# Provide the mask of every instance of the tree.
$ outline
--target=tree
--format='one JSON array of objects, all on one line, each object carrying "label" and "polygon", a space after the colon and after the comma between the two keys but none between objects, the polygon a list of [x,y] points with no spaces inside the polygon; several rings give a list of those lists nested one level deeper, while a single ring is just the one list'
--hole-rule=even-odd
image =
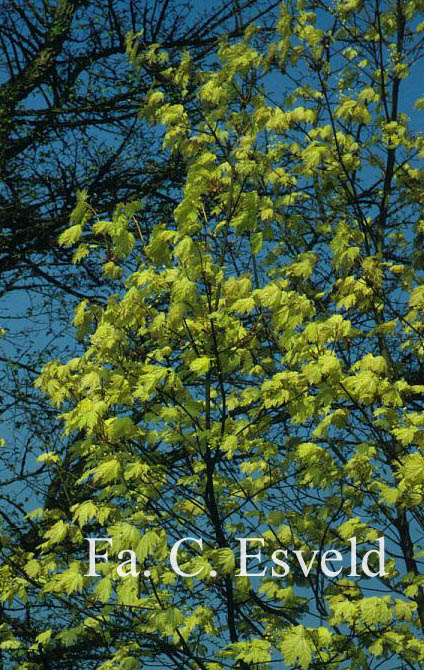
[{"label": "tree", "polygon": [[[70,664],[74,655],[84,668],[189,667],[195,669],[280,667],[323,668],[415,667],[424,662],[424,603],[419,542],[423,531],[422,359],[423,355],[422,191],[424,138],[408,119],[401,94],[422,54],[422,2],[362,3],[354,0],[329,8],[318,2],[285,4],[265,54],[256,47],[257,32],[252,24],[238,43],[221,40],[215,59],[198,69],[186,53],[162,74],[172,86],[157,85],[146,99],[142,114],[164,132],[164,145],[184,166],[184,189],[173,218],[146,231],[139,219],[140,203],[119,204],[110,220],[95,216],[83,199],[61,244],[90,244],[112,286],[107,304],[83,300],[73,317],[84,352],[66,363],[50,361],[38,383],[60,410],[66,433],[75,440],[66,462],[53,450],[41,455],[62,483],[55,501],[34,524],[41,537],[36,553],[18,552],[3,539],[5,596],[15,606],[24,596],[39,602],[40,618],[53,607],[63,619],[42,623],[33,652],[12,649],[21,642],[14,628],[4,646],[11,660],[23,652],[26,663],[40,668],[57,655]],[[250,572],[268,571],[259,580],[240,575],[239,538],[264,538],[261,563],[250,560]],[[109,562],[97,561],[98,577],[88,576],[88,537],[112,538],[112,545],[97,543],[97,553],[108,550]],[[203,547],[188,540],[179,552],[181,569],[197,578],[178,577],[168,560],[172,544],[186,537],[203,538]],[[337,551],[330,569],[339,575],[326,575],[316,558],[307,569],[314,552]],[[121,576],[121,572],[126,548],[136,551],[139,575]],[[279,576],[271,576],[272,554],[281,549],[288,551]],[[361,563],[356,577],[347,555],[355,537]],[[371,551],[384,537],[386,560],[383,567]],[[188,114],[184,100],[191,85],[196,115]],[[271,89],[285,93],[274,101]]]},{"label": "tree", "polygon": [[[2,179],[0,202],[2,297],[1,323],[0,380],[1,437],[6,441],[1,451],[0,512],[3,532],[13,543],[31,553],[38,544],[37,530],[26,516],[37,500],[42,507],[50,507],[61,485],[44,465],[34,462],[42,444],[61,453],[67,463],[69,441],[60,434],[55,411],[32,385],[49,356],[73,357],[79,349],[69,336],[69,312],[76,301],[86,297],[102,302],[104,282],[92,256],[80,259],[77,273],[73,271],[71,251],[57,246],[57,236],[68,223],[78,190],[87,194],[92,208],[108,217],[117,199],[149,194],[149,225],[159,218],[170,218],[183,173],[165,157],[147,123],[136,119],[142,99],[167,64],[150,67],[148,53],[158,41],[166,45],[171,64],[181,49],[190,45],[194,60],[200,63],[213,48],[218,35],[225,31],[232,40],[254,18],[261,22],[265,31],[277,2],[248,0],[235,4],[222,2],[207,10],[197,10],[187,2],[97,2],[25,2],[13,0],[0,7],[0,171]],[[39,607],[27,602],[24,618],[9,616],[8,623],[29,647],[38,633],[34,622],[40,615]],[[129,32],[138,34],[138,56],[146,56],[139,74],[127,64],[126,39]]]},{"label": "tree", "polygon": [[[117,201],[148,195],[150,221],[172,216],[177,191],[181,188],[178,166],[169,164],[147,124],[136,119],[142,100],[167,64],[156,62],[152,69],[148,56],[158,42],[165,44],[172,64],[181,49],[191,46],[193,59],[200,64],[207,56],[222,31],[235,38],[252,19],[260,20],[265,30],[277,1],[245,0],[235,5],[223,1],[209,11],[196,10],[189,2],[162,1],[153,3],[136,0],[128,2],[60,0],[56,2],[11,0],[0,8],[0,240],[0,264],[2,275],[2,337],[0,354],[2,395],[0,401],[1,416],[12,425],[7,432],[18,434],[22,453],[31,456],[42,434],[55,435],[53,414],[31,387],[47,357],[65,351],[69,306],[86,297],[102,299],[102,281],[91,257],[81,258],[78,274],[73,271],[70,251],[56,245],[57,236],[67,225],[78,191],[86,192],[92,208],[108,217]],[[128,33],[136,34],[138,54],[145,56],[138,74],[129,66],[125,48]],[[9,471],[17,459],[13,452],[8,463]]]},{"label": "tree", "polygon": [[[149,223],[170,218],[177,203],[176,195],[182,184],[177,161],[169,162],[148,124],[136,118],[143,98],[168,64],[150,61],[149,54],[158,42],[166,45],[170,64],[177,60],[180,50],[190,46],[193,58],[198,64],[207,58],[222,31],[233,39],[254,18],[266,29],[277,1],[245,0],[236,4],[223,2],[206,11],[194,8],[190,3],[165,0],[156,3],[134,0],[128,2],[61,0],[56,2],[11,0],[0,7],[0,265],[2,276],[1,293],[0,385],[1,436],[7,439],[2,454],[1,497],[4,522],[19,543],[28,530],[24,518],[35,496],[43,503],[57,488],[57,481],[50,482],[44,466],[34,465],[34,455],[48,438],[52,447],[66,455],[68,444],[59,433],[53,410],[32,384],[51,355],[72,357],[79,351],[67,335],[69,331],[69,309],[85,296],[102,302],[104,283],[92,257],[80,254],[78,272],[74,272],[71,251],[57,246],[57,236],[67,226],[78,192],[85,193],[94,211],[110,217],[116,201],[148,195]],[[136,35],[133,45],[144,62],[137,74],[128,63],[126,52],[128,33]]]}]

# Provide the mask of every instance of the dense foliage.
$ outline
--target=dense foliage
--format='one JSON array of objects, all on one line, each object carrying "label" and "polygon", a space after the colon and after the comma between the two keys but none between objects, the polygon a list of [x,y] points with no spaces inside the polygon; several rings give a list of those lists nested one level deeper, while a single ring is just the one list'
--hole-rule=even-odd
[{"label": "dense foliage", "polygon": [[[193,61],[200,65],[215,47],[219,35],[224,33],[234,40],[253,18],[261,24],[265,38],[279,0],[243,0],[235,7],[230,0],[222,0],[208,7],[194,6],[190,0],[33,0],[10,0],[0,3],[0,294],[1,305],[0,330],[0,432],[7,440],[7,448],[1,451],[1,483],[16,479],[12,495],[3,487],[9,510],[14,503],[25,504],[26,490],[42,499],[46,494],[46,484],[32,458],[48,435],[54,448],[66,448],[55,426],[55,414],[40,395],[34,392],[33,384],[44,363],[54,356],[72,356],[78,351],[68,336],[69,316],[77,301],[88,297],[102,300],[104,283],[92,256],[82,259],[77,272],[73,271],[71,250],[57,246],[57,236],[67,227],[79,189],[87,192],[92,207],[104,216],[110,216],[117,202],[147,195],[145,209],[151,226],[157,219],[171,218],[184,173],[177,160],[169,161],[153,128],[136,116],[145,96],[166,66],[150,62],[149,53],[159,42],[167,46],[169,63],[177,63],[181,49],[190,47]],[[146,56],[137,72],[127,63],[126,44],[129,33],[135,34],[138,56]],[[20,527],[23,523],[21,509],[14,508],[14,520]]]},{"label": "dense foliage", "polygon": [[[67,451],[72,440],[61,434],[55,408],[33,386],[44,364],[52,357],[72,358],[81,350],[73,338],[69,316],[80,299],[88,298],[103,301],[108,290],[94,254],[81,259],[77,269],[72,266],[72,249],[57,246],[57,236],[67,227],[79,189],[86,192],[92,208],[103,216],[111,216],[117,200],[146,196],[144,211],[150,228],[159,220],[171,220],[183,181],[183,169],[167,155],[154,128],[137,114],[144,98],[169,64],[178,63],[181,49],[190,47],[193,61],[200,65],[216,47],[219,34],[227,34],[230,40],[240,36],[252,18],[261,25],[263,40],[273,22],[278,0],[221,0],[210,5],[178,0],[33,0],[9,0],[0,3],[0,437],[6,441],[0,452],[0,513],[3,534],[28,551],[35,550],[38,538],[25,514],[36,505],[49,507],[62,483],[44,464],[35,462],[41,450],[55,449],[67,461]],[[37,618],[29,604],[8,622],[30,647],[38,632],[27,621]],[[136,34],[137,55],[144,58],[137,72],[128,63],[126,48],[128,33]],[[169,61],[160,65],[148,56],[159,42],[166,45]]]},{"label": "dense foliage", "polygon": [[[273,39],[264,48],[253,23],[236,44],[222,38],[215,56],[200,68],[186,51],[166,68],[145,99],[140,113],[161,133],[169,158],[184,166],[184,187],[173,218],[150,226],[137,201],[117,205],[110,220],[99,217],[83,193],[60,244],[75,247],[75,263],[90,254],[101,261],[110,288],[108,301],[83,300],[73,317],[83,354],[64,363],[54,359],[45,367],[37,385],[51,398],[74,445],[65,455],[49,450],[39,457],[53,470],[57,495],[32,523],[40,543],[29,552],[3,540],[2,594],[11,609],[38,602],[38,637],[30,649],[5,619],[3,648],[9,662],[27,670],[48,667],[49,659],[101,670],[162,667],[199,669],[286,667],[336,668],[413,667],[424,663],[424,603],[421,540],[424,528],[422,508],[424,478],[422,385],[424,287],[422,270],[424,137],[411,121],[424,106],[423,99],[401,98],[423,53],[424,2],[346,0],[335,5],[302,2],[282,4]],[[269,570],[260,579],[237,576],[242,537],[263,537],[262,562],[249,561],[250,572]],[[352,575],[348,554],[354,536],[360,559],[385,537],[385,570],[381,572],[375,553],[368,562],[374,577]],[[345,557],[341,574],[327,577],[316,559],[307,575],[294,551],[302,551],[306,562],[332,548]],[[108,549],[110,562],[97,561],[98,577],[88,576],[88,537],[112,538],[113,546],[97,544],[99,554]],[[203,552],[193,541],[180,550],[180,567],[195,578],[178,577],[169,562],[170,546],[183,537],[203,538]],[[140,573],[123,577],[117,570],[124,549],[134,549]],[[287,550],[288,575],[271,576],[271,555],[279,549]],[[150,64],[167,62],[166,49],[151,49]],[[144,62],[129,44],[129,55],[136,69]]]}]

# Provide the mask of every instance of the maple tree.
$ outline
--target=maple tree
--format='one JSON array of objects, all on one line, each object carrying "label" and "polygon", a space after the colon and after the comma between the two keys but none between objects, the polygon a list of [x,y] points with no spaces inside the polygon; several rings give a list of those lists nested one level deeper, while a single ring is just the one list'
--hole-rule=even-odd
[{"label": "maple tree", "polygon": [[[151,86],[161,75],[162,66],[145,59],[138,73],[127,63],[126,42],[129,31],[135,34],[138,53],[147,53],[160,42],[166,46],[170,62],[177,62],[180,49],[190,47],[193,60],[200,65],[213,50],[220,32],[234,40],[254,18],[262,26],[264,39],[279,0],[224,0],[207,7],[195,6],[188,0],[33,0],[11,0],[0,4],[0,297],[2,303],[0,329],[0,435],[11,438],[1,453],[2,483],[15,480],[13,491],[4,502],[9,509],[16,503],[25,507],[25,497],[46,497],[46,478],[34,461],[40,442],[48,436],[54,448],[66,448],[57,429],[54,411],[32,386],[44,363],[53,356],[72,356],[77,350],[69,334],[69,312],[83,297],[102,299],[104,282],[91,256],[81,260],[77,273],[73,270],[71,250],[57,245],[57,235],[66,228],[79,190],[87,191],[92,208],[108,217],[118,200],[148,195],[149,225],[159,217],[171,217],[183,173],[176,160],[168,161],[152,128],[138,117],[138,110]],[[15,505],[16,523],[22,524],[22,513]]]},{"label": "maple tree", "polygon": [[[72,264],[72,250],[57,245],[57,235],[67,226],[79,189],[87,192],[92,207],[105,216],[110,215],[117,200],[148,195],[148,218],[150,227],[159,218],[171,218],[184,173],[176,159],[169,161],[154,130],[136,115],[147,92],[166,66],[146,59],[138,73],[129,65],[125,50],[128,31],[135,33],[138,53],[148,53],[159,42],[166,46],[170,63],[177,62],[180,49],[190,47],[193,60],[200,65],[214,49],[219,34],[224,33],[232,39],[241,34],[252,18],[260,23],[264,40],[279,0],[225,0],[203,7],[186,0],[83,0],[11,0],[0,4],[0,306],[0,436],[6,443],[0,451],[0,513],[3,533],[29,552],[38,544],[38,533],[24,516],[37,503],[48,508],[60,493],[62,482],[35,459],[41,448],[58,450],[66,462],[70,440],[62,435],[54,407],[33,387],[44,363],[52,357],[72,358],[80,350],[72,335],[69,314],[84,296],[101,301],[108,289],[92,255],[81,260],[76,272]],[[20,616],[8,621],[30,647],[38,631],[27,623],[32,617],[32,608],[27,604],[23,625]]]},{"label": "maple tree", "polygon": [[[424,524],[422,509],[424,475],[422,385],[424,286],[422,273],[424,138],[407,115],[401,94],[421,57],[424,2],[346,0],[335,5],[302,1],[282,4],[274,38],[262,49],[253,23],[237,43],[222,38],[214,59],[200,69],[184,51],[179,62],[161,71],[165,81],[152,86],[140,112],[161,132],[166,150],[184,165],[184,187],[172,220],[145,226],[139,201],[118,204],[110,220],[97,216],[83,192],[59,243],[74,247],[75,263],[90,254],[99,259],[111,289],[107,304],[84,299],[77,308],[73,321],[84,353],[66,362],[50,361],[37,383],[59,410],[65,431],[75,441],[65,460],[54,450],[40,455],[61,483],[56,501],[31,520],[41,539],[34,551],[17,550],[3,537],[2,595],[11,609],[27,599],[39,602],[38,635],[28,650],[13,627],[4,625],[3,653],[20,668],[46,667],[50,657],[101,670],[160,667],[201,669],[282,667],[331,668],[416,667],[424,662],[424,602],[421,540]],[[333,549],[345,558],[354,537],[360,559],[385,537],[385,569],[369,554],[372,576],[354,575],[347,560],[338,575],[326,576],[316,560],[304,571],[295,551],[307,557]],[[239,538],[264,538],[260,565],[250,558],[250,572],[269,571],[258,580],[239,575]],[[97,560],[98,577],[89,576],[87,538],[111,538],[96,545],[99,554],[108,549],[109,561]],[[190,540],[180,550],[180,569],[197,577],[179,577],[169,562],[170,548],[181,538],[203,538],[203,547]],[[139,572],[123,577],[117,570],[126,549],[135,551]],[[271,576],[271,554],[286,549],[287,575]],[[141,57],[164,65],[166,49],[157,47]],[[130,48],[130,58],[137,69],[143,60]],[[418,112],[424,108],[423,98],[413,101]]]}]

